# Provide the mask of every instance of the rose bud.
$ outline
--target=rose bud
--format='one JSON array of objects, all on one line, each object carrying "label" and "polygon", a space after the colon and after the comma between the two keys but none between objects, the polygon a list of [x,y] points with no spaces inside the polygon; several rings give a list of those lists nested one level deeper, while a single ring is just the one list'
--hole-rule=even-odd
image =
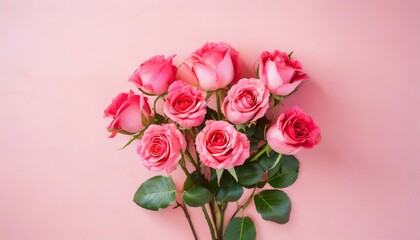
[{"label": "rose bud", "polygon": [[309,78],[308,75],[302,72],[302,64],[297,60],[293,60],[285,53],[277,50],[272,53],[266,51],[261,54],[259,70],[259,77],[264,83],[266,87],[271,93],[275,95],[286,96],[292,93],[301,83],[305,79]]},{"label": "rose bud", "polygon": [[186,81],[193,85],[200,86],[200,88],[206,91],[213,91],[222,88],[239,79],[241,75],[241,66],[239,58],[239,52],[234,49],[229,45],[223,42],[218,43],[208,42],[201,48],[192,53],[190,57],[185,60],[183,64],[187,70],[189,77]]},{"label": "rose bud", "polygon": [[104,117],[114,118],[107,128],[112,133],[109,137],[114,137],[118,133],[133,134],[140,131],[145,128],[145,127],[141,118],[148,119],[151,114],[151,110],[147,101],[148,99],[142,94],[138,95],[134,94],[134,92],[130,90],[129,94],[125,93],[122,93],[115,97],[112,102],[104,112]]},{"label": "rose bud", "polygon": [[176,67],[172,65],[172,59],[177,55],[173,55],[165,59],[163,55],[158,55],[149,59],[140,65],[140,67],[133,72],[129,79],[129,82],[133,82],[136,86],[136,87],[149,94],[156,95],[160,95],[166,92],[170,84],[175,80],[175,76],[177,69]]}]

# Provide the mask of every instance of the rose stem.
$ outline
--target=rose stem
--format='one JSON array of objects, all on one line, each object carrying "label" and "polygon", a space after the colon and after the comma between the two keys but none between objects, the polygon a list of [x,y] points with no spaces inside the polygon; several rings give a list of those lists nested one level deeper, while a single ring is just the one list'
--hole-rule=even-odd
[{"label": "rose stem", "polygon": [[213,240],[217,239],[215,238],[214,229],[210,219],[206,208],[204,204],[202,207],[202,210],[205,216],[205,218],[209,227],[210,232],[212,237],[212,240]]},{"label": "rose stem", "polygon": [[[204,214],[210,230],[212,237],[213,240],[215,240],[214,233],[214,229],[212,224],[209,218],[208,212],[207,211],[204,205],[202,208],[202,210]],[[182,169],[186,175],[188,177],[192,179],[190,174],[186,168],[185,165],[185,160],[183,157],[180,162],[180,165]]]},{"label": "rose stem", "polygon": [[249,205],[256,190],[257,186],[255,186],[252,192],[245,203],[243,204],[245,205],[240,206],[242,205],[237,206],[237,208],[233,215],[232,216],[230,220],[232,220],[236,215],[239,211],[240,209],[244,209]]},{"label": "rose stem", "polygon": [[[195,140],[197,135],[195,131],[195,129],[191,128],[189,129],[192,136],[195,142]],[[195,151],[195,152],[197,163],[198,168],[200,168],[200,166],[199,155],[197,151]]]},{"label": "rose stem", "polygon": [[220,101],[221,101],[219,94],[219,92],[218,91],[214,92],[216,93],[216,98],[217,108],[218,120],[221,120],[221,105]]},{"label": "rose stem", "polygon": [[163,93],[162,95],[158,95],[154,101],[153,108],[154,114],[156,115],[157,114],[156,110],[156,106],[157,102],[159,99],[164,97]]},{"label": "rose stem", "polygon": [[195,240],[198,240],[198,238],[193,224],[189,213],[187,208],[184,203],[181,204],[177,202],[177,205],[181,207],[187,219]]},{"label": "rose stem", "polygon": [[[214,199],[212,200],[208,203],[210,208],[210,213],[211,211],[212,218],[214,225],[216,225],[216,221],[214,205],[215,202]],[[216,230],[217,232],[217,229]]]},{"label": "rose stem", "polygon": [[224,217],[224,213],[226,208],[226,204],[218,205],[217,203],[215,207],[216,222],[217,240],[223,240],[223,231]]},{"label": "rose stem", "polygon": [[200,170],[197,164],[194,160],[191,155],[188,151],[185,151],[185,155],[188,159],[190,163],[191,161],[191,164],[193,164],[197,171],[197,173],[201,175]]},{"label": "rose stem", "polygon": [[268,147],[269,147],[268,144],[266,144],[262,147],[261,147],[259,151],[251,158],[250,162],[257,160],[262,154],[266,152]]}]

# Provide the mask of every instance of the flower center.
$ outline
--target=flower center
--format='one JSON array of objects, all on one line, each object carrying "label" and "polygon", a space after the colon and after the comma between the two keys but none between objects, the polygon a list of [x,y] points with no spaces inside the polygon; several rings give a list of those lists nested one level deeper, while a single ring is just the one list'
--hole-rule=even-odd
[{"label": "flower center", "polygon": [[226,144],[226,138],[224,133],[220,131],[216,131],[218,132],[213,133],[210,138],[210,142],[212,146],[222,146]]},{"label": "flower center", "polygon": [[244,90],[246,91],[242,91],[238,94],[237,103],[242,109],[246,109],[254,107],[257,100],[253,92],[252,92],[248,90]]},{"label": "flower center", "polygon": [[156,157],[161,157],[165,153],[167,145],[163,140],[158,137],[156,137],[152,139],[151,143],[148,148],[148,150],[151,156]]},{"label": "flower center", "polygon": [[307,136],[308,134],[308,132],[306,128],[306,125],[300,121],[296,121],[293,125],[293,131],[295,136],[299,138],[302,138]]},{"label": "flower center", "polygon": [[190,97],[192,96],[185,96],[185,95],[176,100],[175,106],[174,106],[176,110],[181,111],[181,112],[186,110],[187,109],[192,105],[193,101],[194,100]]}]

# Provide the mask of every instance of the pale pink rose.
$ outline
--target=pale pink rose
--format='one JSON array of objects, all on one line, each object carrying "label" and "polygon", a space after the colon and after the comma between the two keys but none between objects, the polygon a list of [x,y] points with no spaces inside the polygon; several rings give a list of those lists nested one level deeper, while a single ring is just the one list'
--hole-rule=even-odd
[{"label": "pale pink rose", "polygon": [[305,79],[309,78],[307,74],[302,71],[302,64],[298,60],[290,59],[286,53],[277,50],[272,53],[266,51],[261,54],[259,70],[259,77],[264,83],[271,93],[277,95],[286,96],[293,92],[301,83]]},{"label": "pale pink rose", "polygon": [[185,60],[183,64],[187,70],[189,77],[187,77],[186,81],[193,85],[201,86],[199,87],[206,91],[210,91],[222,88],[239,79],[241,75],[241,66],[239,58],[239,52],[234,49],[229,45],[223,42],[218,43],[208,42],[201,48],[192,53],[190,57]]},{"label": "pale pink rose", "polygon": [[303,111],[296,107],[280,115],[276,123],[269,128],[266,134],[268,144],[276,152],[288,155],[294,154],[302,148],[311,148],[320,142],[321,138],[320,129],[311,117],[305,114]]},{"label": "pale pink rose", "polygon": [[175,80],[175,76],[177,69],[176,67],[172,65],[172,60],[177,55],[173,55],[165,59],[163,55],[158,55],[149,59],[140,65],[140,67],[134,71],[132,75],[130,76],[129,81],[134,83],[138,88],[147,93],[155,95],[159,95],[165,93],[167,90],[169,85]]},{"label": "pale pink rose", "polygon": [[114,118],[107,128],[112,133],[109,137],[114,137],[118,133],[132,134],[141,131],[145,127],[142,120],[142,117],[148,120],[151,114],[151,110],[148,103],[147,98],[142,94],[138,95],[134,94],[134,92],[130,90],[129,94],[125,93],[122,93],[115,97],[112,102],[104,112],[104,117]]},{"label": "pale pink rose", "polygon": [[164,125],[150,125],[144,133],[137,148],[137,152],[140,156],[140,160],[146,168],[152,171],[161,171],[165,169],[168,175],[176,169],[178,163],[182,156],[182,152],[186,151],[186,141],[184,137],[174,124],[166,124]]},{"label": "pale pink rose", "polygon": [[227,118],[231,122],[235,124],[241,124],[249,122],[255,121],[260,118],[263,117],[269,106],[269,100],[270,92],[265,88],[264,83],[257,79],[252,78],[250,79],[245,78],[240,80],[237,84],[233,85],[228,92],[227,96],[224,100],[222,108],[223,113]]},{"label": "pale pink rose", "polygon": [[174,82],[169,86],[168,93],[163,109],[165,114],[173,121],[177,123],[182,127],[186,129],[187,128],[199,126],[204,120],[204,117],[206,113],[206,102],[203,95],[201,91],[179,80]]},{"label": "pale pink rose", "polygon": [[250,143],[245,134],[238,132],[234,127],[234,126],[224,121],[218,121],[208,120],[203,130],[197,135],[195,144],[201,160],[204,165],[216,169],[228,169],[243,164],[250,154]]}]

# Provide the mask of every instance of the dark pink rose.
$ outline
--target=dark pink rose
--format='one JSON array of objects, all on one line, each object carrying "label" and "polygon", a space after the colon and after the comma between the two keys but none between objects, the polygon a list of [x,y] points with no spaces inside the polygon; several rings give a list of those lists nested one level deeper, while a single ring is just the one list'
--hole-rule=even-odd
[{"label": "dark pink rose", "polygon": [[204,120],[204,117],[206,113],[206,102],[203,95],[201,91],[179,80],[173,83],[169,86],[168,93],[163,109],[165,114],[173,121],[177,123],[182,127],[186,129],[187,128],[199,126]]},{"label": "dark pink rose", "polygon": [[239,58],[239,53],[229,45],[223,42],[218,43],[208,42],[201,48],[192,53],[190,57],[185,60],[183,64],[186,68],[190,76],[188,82],[193,85],[200,86],[200,88],[206,91],[210,91],[222,88],[239,79],[241,75],[241,66]]},{"label": "dark pink rose", "polygon": [[266,51],[261,54],[259,70],[259,78],[261,79],[272,94],[284,96],[288,95],[294,91],[301,83],[303,80],[308,78],[308,75],[302,71],[302,64],[297,60],[290,59],[286,53],[277,50],[272,53]]},{"label": "dark pink rose", "polygon": [[320,142],[321,138],[320,129],[311,117],[305,114],[303,111],[296,107],[280,115],[276,123],[269,128],[266,134],[268,144],[276,152],[288,155],[294,154],[302,148],[311,148]]},{"label": "dark pink rose", "polygon": [[134,92],[130,90],[129,94],[125,93],[122,93],[115,97],[112,102],[104,112],[104,117],[114,118],[107,128],[112,133],[110,137],[114,137],[118,133],[132,134],[141,131],[145,127],[141,118],[148,119],[151,114],[151,110],[147,101],[148,99],[144,96],[142,94],[138,95],[134,94]]},{"label": "dark pink rose", "polygon": [[250,154],[250,143],[245,134],[238,132],[234,127],[234,126],[224,121],[218,121],[208,120],[203,130],[197,135],[195,144],[201,160],[204,165],[216,169],[228,169],[243,164]]},{"label": "dark pink rose", "polygon": [[184,152],[186,148],[186,141],[184,137],[174,124],[166,124],[164,125],[150,125],[144,133],[138,146],[137,152],[140,156],[141,161],[145,167],[152,171],[161,171],[165,169],[168,175],[169,174],[176,169],[178,163],[182,156],[182,152]]},{"label": "dark pink rose", "polygon": [[256,120],[263,117],[269,106],[269,100],[270,92],[265,88],[264,83],[257,79],[251,79],[243,78],[229,90],[228,94],[223,103],[222,110],[227,119],[231,122],[235,124],[241,124]]},{"label": "dark pink rose", "polygon": [[132,76],[130,76],[129,81],[134,83],[138,88],[147,93],[155,95],[159,95],[165,93],[167,90],[169,85],[175,80],[175,76],[177,69],[176,67],[172,65],[172,59],[176,56],[173,55],[165,59],[163,55],[158,55],[149,59],[145,62],[140,65],[140,67],[133,72]]}]

